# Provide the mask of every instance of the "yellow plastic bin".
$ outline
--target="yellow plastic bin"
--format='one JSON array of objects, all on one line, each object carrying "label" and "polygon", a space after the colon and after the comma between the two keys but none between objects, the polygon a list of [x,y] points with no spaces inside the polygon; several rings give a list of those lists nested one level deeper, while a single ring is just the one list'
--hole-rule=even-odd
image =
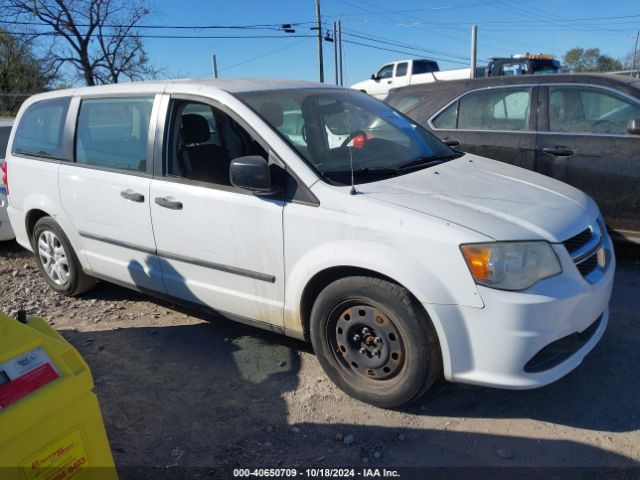
[{"label": "yellow plastic bin", "polygon": [[24,323],[0,313],[0,478],[10,480],[116,480],[117,476],[96,395],[92,391],[94,385],[89,367],[78,352],[40,317],[24,318]]}]

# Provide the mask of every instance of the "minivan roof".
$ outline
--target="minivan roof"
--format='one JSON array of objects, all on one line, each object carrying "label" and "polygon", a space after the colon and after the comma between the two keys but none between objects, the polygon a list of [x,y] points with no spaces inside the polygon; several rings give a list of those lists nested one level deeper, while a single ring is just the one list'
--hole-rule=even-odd
[{"label": "minivan roof", "polygon": [[195,88],[211,88],[233,93],[289,89],[320,88],[341,88],[334,85],[296,80],[262,79],[238,79],[226,78],[224,79],[189,79],[161,80],[121,83],[87,87],[81,87],[59,90],[38,94],[38,99],[53,98],[65,96],[140,93],[162,93],[169,85],[178,84]]}]

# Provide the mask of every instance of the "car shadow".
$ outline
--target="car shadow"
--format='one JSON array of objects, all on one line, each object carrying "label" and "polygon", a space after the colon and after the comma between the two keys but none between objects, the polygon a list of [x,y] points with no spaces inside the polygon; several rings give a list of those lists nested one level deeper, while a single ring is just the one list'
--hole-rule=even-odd
[{"label": "car shadow", "polygon": [[[517,419],[530,418],[567,426],[598,431],[621,432],[637,430],[640,426],[640,382],[629,381],[640,369],[640,327],[636,312],[640,311],[639,279],[640,275],[640,263],[636,263],[637,251],[624,245],[619,255],[621,263],[618,269],[611,307],[611,316],[607,332],[601,341],[576,370],[554,384],[536,390],[516,391],[476,387],[440,381],[429,393],[416,403],[403,410],[409,413],[425,416],[435,416],[502,419]],[[309,344],[277,335],[269,337],[275,349],[283,346],[301,351],[312,351]],[[130,270],[133,280],[145,271],[136,263]],[[164,261],[161,267],[171,275],[179,279],[179,274]],[[190,310],[203,320],[212,320],[211,314]],[[197,303],[198,299],[194,295],[189,301]],[[260,335],[259,330],[251,330],[255,335]],[[176,309],[186,311],[181,306]]]},{"label": "car shadow", "polygon": [[[85,332],[62,330],[62,335],[79,350],[90,366],[112,450],[121,479],[164,478],[229,478],[233,468],[305,467],[318,466],[384,467],[388,466],[494,468],[509,466],[530,467],[639,467],[635,460],[598,447],[569,440],[532,438],[407,427],[366,426],[367,418],[359,419],[360,424],[303,422],[291,424],[286,395],[299,387],[300,355],[296,347],[277,340],[277,335],[234,324],[204,322],[200,324],[151,328],[130,328]],[[463,408],[466,400],[459,393],[449,400]],[[353,435],[353,444],[346,445],[342,437]],[[330,408],[343,409],[349,406],[337,403]],[[440,392],[431,401],[442,402]],[[311,395],[323,396],[321,388]]]}]

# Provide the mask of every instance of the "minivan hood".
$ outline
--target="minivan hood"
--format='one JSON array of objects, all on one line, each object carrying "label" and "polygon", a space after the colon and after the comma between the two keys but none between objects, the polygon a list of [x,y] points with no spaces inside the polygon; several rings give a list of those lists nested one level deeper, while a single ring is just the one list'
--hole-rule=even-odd
[{"label": "minivan hood", "polygon": [[382,181],[358,186],[358,192],[378,200],[437,217],[473,230],[496,240],[536,240],[543,239],[554,243],[561,242],[582,231],[594,221],[598,214],[597,206],[587,195],[568,185],[540,174],[504,163],[469,154],[459,158],[430,168]]}]

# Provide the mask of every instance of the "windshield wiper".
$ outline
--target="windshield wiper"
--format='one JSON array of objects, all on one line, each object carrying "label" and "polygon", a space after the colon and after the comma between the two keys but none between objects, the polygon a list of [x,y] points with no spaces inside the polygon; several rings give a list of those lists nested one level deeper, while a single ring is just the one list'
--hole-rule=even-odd
[{"label": "windshield wiper", "polygon": [[[374,166],[368,167],[357,168],[353,170],[353,175],[384,175],[386,174],[395,175],[399,173],[399,169],[390,167],[385,167]],[[344,169],[340,169],[338,170],[329,170],[322,173],[323,176],[344,175],[350,175],[352,170]]]},{"label": "windshield wiper", "polygon": [[460,152],[454,152],[454,153],[422,157],[407,163],[401,165],[396,169],[400,171],[416,168],[424,168],[443,163],[449,160],[457,158],[465,154]]}]

